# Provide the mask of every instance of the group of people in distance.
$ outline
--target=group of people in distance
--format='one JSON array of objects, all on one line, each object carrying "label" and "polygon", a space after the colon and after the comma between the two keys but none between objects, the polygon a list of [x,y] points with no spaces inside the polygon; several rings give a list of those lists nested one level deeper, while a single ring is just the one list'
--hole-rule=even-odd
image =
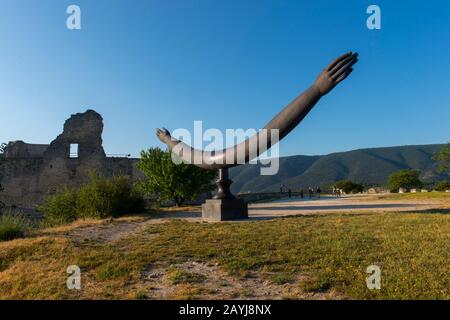
[{"label": "group of people in distance", "polygon": [[[307,191],[309,198],[310,199],[315,198],[315,194],[320,200],[321,192],[321,188],[317,187],[315,191],[312,187],[308,187]],[[333,186],[332,192],[333,196],[338,197],[338,198],[342,196],[342,190]],[[302,187],[299,192],[300,197],[302,200],[305,196],[305,191]],[[289,188],[287,188],[288,197],[291,198],[292,196],[292,190]],[[280,193],[283,194],[285,186],[284,188],[283,184],[280,188]]]},{"label": "group of people in distance", "polygon": [[[317,196],[320,200],[321,191],[320,187],[317,187],[315,191],[314,190],[312,187],[309,187],[307,191],[308,193],[309,199],[313,199],[315,192]],[[300,189],[299,193],[301,198],[303,199],[305,197],[305,193],[304,189]],[[291,198],[292,196],[292,191],[289,187],[288,189],[288,197]],[[281,186],[280,189],[280,193],[283,193],[283,186]]]},{"label": "group of people in distance", "polygon": [[332,192],[333,196],[338,197],[338,198],[342,196],[342,190],[337,188],[333,186]]}]

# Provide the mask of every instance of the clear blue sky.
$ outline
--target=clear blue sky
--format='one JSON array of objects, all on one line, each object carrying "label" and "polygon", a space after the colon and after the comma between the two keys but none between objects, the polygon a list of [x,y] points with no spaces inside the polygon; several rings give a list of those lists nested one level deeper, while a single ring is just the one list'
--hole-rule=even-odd
[{"label": "clear blue sky", "polygon": [[[302,124],[281,143],[280,154],[322,154],[359,148],[411,144],[443,143],[450,140],[450,18],[450,1],[363,1],[189,0],[127,1],[93,0],[2,0],[0,14],[0,141],[21,140],[32,143],[48,143],[62,131],[63,122],[72,114],[91,108],[102,114],[105,122],[104,146],[107,153],[130,153],[137,157],[141,149],[162,145],[155,137],[155,128],[164,126],[171,130],[178,128],[192,128],[194,120],[203,120],[206,128],[260,128],[293,98],[310,85],[318,73],[334,57],[349,50],[359,51],[360,59],[352,76],[321,101]],[[66,30],[66,7],[71,4],[80,5],[82,12],[82,31]],[[374,32],[366,28],[366,7],[377,3],[382,9],[382,29]]]}]

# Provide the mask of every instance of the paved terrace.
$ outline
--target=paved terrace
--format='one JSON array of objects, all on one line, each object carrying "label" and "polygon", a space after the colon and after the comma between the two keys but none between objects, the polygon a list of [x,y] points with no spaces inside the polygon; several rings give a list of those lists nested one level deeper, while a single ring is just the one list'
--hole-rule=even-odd
[{"label": "paved terrace", "polygon": [[427,210],[436,207],[436,203],[432,201],[412,200],[408,201],[400,200],[384,200],[374,199],[367,196],[359,196],[345,196],[341,198],[337,198],[328,196],[320,199],[315,198],[311,199],[307,198],[302,199],[298,198],[294,198],[278,200],[272,202],[260,203],[254,203],[249,205],[249,217],[258,218],[264,217],[268,218],[284,216],[303,215],[330,212],[368,211],[410,211]]}]

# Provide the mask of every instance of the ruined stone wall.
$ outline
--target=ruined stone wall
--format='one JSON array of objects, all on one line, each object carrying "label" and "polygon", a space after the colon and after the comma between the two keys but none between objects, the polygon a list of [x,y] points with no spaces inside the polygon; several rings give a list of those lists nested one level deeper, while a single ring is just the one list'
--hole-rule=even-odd
[{"label": "ruined stone wall", "polygon": [[104,159],[106,156],[102,144],[103,119],[98,113],[92,110],[88,110],[84,113],[80,113],[73,115],[65,122],[63,132],[53,141],[45,152],[44,157],[49,160],[57,158],[68,158],[70,154],[70,144],[78,144],[79,147],[78,152],[79,158],[84,160],[99,159]]},{"label": "ruined stone wall", "polygon": [[22,141],[15,141],[9,143],[6,147],[4,157],[7,158],[38,158],[43,157],[44,153],[50,145],[44,144],[28,144]]},{"label": "ruined stone wall", "polygon": [[10,159],[6,158],[1,160],[0,161],[0,183],[4,189],[4,191],[0,193],[0,201],[10,206],[13,205],[27,207],[25,208],[31,207],[34,203],[38,202],[41,197],[41,193],[39,183],[39,174],[43,163],[43,159]]},{"label": "ruined stone wall", "polygon": [[[137,159],[121,158],[110,158],[106,157],[102,144],[103,121],[101,116],[93,110],[89,110],[83,113],[73,115],[65,122],[63,132],[49,145],[31,145],[20,141],[9,143],[0,162],[0,183],[4,189],[0,194],[0,200],[9,206],[14,206],[26,208],[32,208],[42,203],[45,198],[66,186],[73,187],[87,182],[92,174],[99,174],[109,177],[116,175],[127,175],[136,180],[143,176],[136,166]],[[78,144],[78,157],[70,158],[70,144]]]}]

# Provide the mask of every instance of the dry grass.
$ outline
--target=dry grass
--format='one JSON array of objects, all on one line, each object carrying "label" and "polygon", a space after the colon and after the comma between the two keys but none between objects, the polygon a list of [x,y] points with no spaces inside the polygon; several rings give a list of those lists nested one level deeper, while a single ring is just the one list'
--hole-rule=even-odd
[{"label": "dry grass", "polygon": [[450,192],[438,192],[435,191],[431,192],[409,193],[397,194],[399,193],[393,194],[388,194],[376,196],[374,197],[378,199],[391,200],[438,200],[445,201],[450,203]]},{"label": "dry grass", "polygon": [[[161,279],[167,279],[165,298],[252,298],[261,296],[255,291],[269,288],[273,298],[323,298],[402,299],[450,299],[449,272],[450,219],[447,214],[387,213],[354,213],[296,217],[263,221],[213,224],[193,223],[177,220],[162,224],[152,224],[136,233],[110,243],[76,242],[65,236],[64,232],[105,222],[79,222],[69,227],[47,230],[37,237],[0,243],[0,299],[140,299],[161,297],[153,287],[155,282],[149,282],[144,276],[150,267],[162,274]],[[187,261],[216,266],[230,279],[225,285],[234,286],[230,281],[252,283],[254,287],[221,290],[222,283],[217,279],[211,280],[209,275],[175,267],[185,265]],[[382,290],[369,291],[365,285],[366,267],[377,263],[382,269]],[[82,291],[66,290],[66,267],[74,264],[80,266],[82,271]]]},{"label": "dry grass", "polygon": [[173,206],[175,207],[162,207],[158,208],[158,211],[165,212],[188,212],[186,211],[193,212],[197,212],[201,211],[201,206],[183,206],[177,207]]}]

